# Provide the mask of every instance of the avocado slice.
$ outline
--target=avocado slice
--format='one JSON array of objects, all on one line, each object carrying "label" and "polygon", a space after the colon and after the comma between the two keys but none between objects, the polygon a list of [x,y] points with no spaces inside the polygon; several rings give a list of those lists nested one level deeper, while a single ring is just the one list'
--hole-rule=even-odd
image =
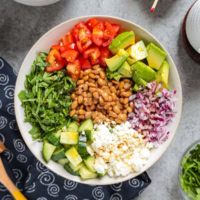
[{"label": "avocado slice", "polygon": [[146,87],[147,82],[141,78],[139,72],[137,71],[133,74],[133,78],[132,76],[134,82],[139,86],[145,86]]},{"label": "avocado slice", "polygon": [[130,65],[129,66],[128,62],[125,61],[122,65],[118,70],[119,74],[121,74],[123,78],[131,78],[132,76],[132,71]]},{"label": "avocado slice", "polygon": [[123,49],[120,49],[116,55],[110,58],[106,59],[105,60],[108,67],[111,72],[116,71],[123,63],[128,57],[129,56],[127,52]]},{"label": "avocado slice", "polygon": [[129,65],[132,65],[137,62],[137,60],[133,58],[132,58],[129,56],[126,61],[127,61]]},{"label": "avocado slice", "polygon": [[143,41],[140,41],[138,42],[127,49],[127,51],[131,57],[137,61],[145,59],[148,55],[146,47]]},{"label": "avocado slice", "polygon": [[168,62],[166,61],[164,61],[162,65],[156,75],[156,80],[159,84],[161,82],[163,85],[163,87],[168,88],[168,83],[169,71],[170,67]]},{"label": "avocado slice", "polygon": [[131,66],[133,73],[133,78],[134,76],[134,75],[137,71],[137,76],[138,76],[142,79],[147,82],[154,80],[155,80],[156,72],[151,68],[142,62],[139,62],[135,63],[135,64]]},{"label": "avocado slice", "polygon": [[135,83],[134,88],[133,86],[133,91],[137,92],[139,90],[139,86]]},{"label": "avocado slice", "polygon": [[147,55],[147,60],[150,67],[155,69],[158,70],[159,70],[163,62],[167,56],[167,53],[157,46],[155,44],[151,43],[147,46],[148,57]]},{"label": "avocado slice", "polygon": [[109,46],[110,51],[114,54],[116,54],[120,49],[124,49],[133,44],[135,44],[135,35],[133,31],[129,31],[131,32],[124,32],[120,34],[113,40],[112,39],[112,43]]}]

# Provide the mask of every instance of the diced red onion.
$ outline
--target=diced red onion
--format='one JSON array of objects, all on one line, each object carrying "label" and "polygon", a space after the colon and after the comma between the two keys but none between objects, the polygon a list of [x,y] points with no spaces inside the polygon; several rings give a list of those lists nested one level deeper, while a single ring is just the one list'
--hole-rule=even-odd
[{"label": "diced red onion", "polygon": [[[141,87],[137,93],[129,97],[129,101],[133,102],[135,106],[133,113],[129,113],[128,120],[131,124],[133,129],[144,135],[151,142],[158,143],[162,143],[166,141],[170,132],[165,130],[166,126],[171,122],[175,114],[174,110],[175,106],[175,102],[176,100],[174,96],[176,93],[176,91],[170,91],[165,88],[160,92],[162,85],[163,84],[159,84],[155,81],[147,84],[147,88]],[[142,91],[142,93],[139,92]]]}]

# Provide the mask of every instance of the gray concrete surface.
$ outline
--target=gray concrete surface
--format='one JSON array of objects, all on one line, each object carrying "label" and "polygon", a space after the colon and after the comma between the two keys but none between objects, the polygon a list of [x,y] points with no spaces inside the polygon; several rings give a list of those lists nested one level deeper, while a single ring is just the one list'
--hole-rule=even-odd
[{"label": "gray concrete surface", "polygon": [[186,54],[181,37],[181,28],[184,16],[186,12],[194,0],[161,0],[154,14],[149,12],[153,0],[62,0],[58,3],[45,7],[30,7],[19,4],[11,0],[0,0],[0,55],[4,58],[18,71],[21,64],[28,51],[31,47],[43,34],[56,25],[66,20],[80,16],[94,14],[106,14],[121,17],[132,21],[144,27],[158,38],[165,46],[172,56],[177,66],[181,78],[183,90],[183,110],[182,119],[176,135],[169,149],[163,156],[152,168],[147,171],[152,180],[152,184],[143,192],[141,196],[136,199],[140,200],[182,200],[179,190],[178,179],[178,167],[181,156],[187,146],[194,141],[199,138],[200,125],[199,121],[200,115],[200,66],[191,60],[191,58]]}]

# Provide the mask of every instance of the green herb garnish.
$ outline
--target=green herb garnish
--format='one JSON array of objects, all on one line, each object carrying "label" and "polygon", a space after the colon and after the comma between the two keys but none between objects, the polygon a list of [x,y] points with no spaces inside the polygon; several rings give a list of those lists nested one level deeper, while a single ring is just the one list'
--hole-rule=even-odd
[{"label": "green herb garnish", "polygon": [[49,65],[49,64],[45,62],[48,54],[44,52],[40,52],[33,63],[31,73],[27,75],[24,84],[26,90],[22,90],[18,95],[18,96],[21,101],[24,108],[25,114],[25,122],[29,122],[32,126],[32,129],[28,132],[32,135],[33,139],[42,139],[46,137],[53,132],[55,132],[64,126],[68,125],[70,123],[71,119],[69,115],[70,109],[72,102],[70,95],[72,90],[75,88],[76,84],[72,81],[70,77],[66,76],[66,72],[65,70],[50,72],[46,72],[45,67]]},{"label": "green herb garnish", "polygon": [[187,155],[183,158],[182,163],[182,171],[180,181],[182,189],[183,189],[188,196],[194,200],[200,200],[200,144],[197,144],[195,148],[189,152],[189,155]]}]

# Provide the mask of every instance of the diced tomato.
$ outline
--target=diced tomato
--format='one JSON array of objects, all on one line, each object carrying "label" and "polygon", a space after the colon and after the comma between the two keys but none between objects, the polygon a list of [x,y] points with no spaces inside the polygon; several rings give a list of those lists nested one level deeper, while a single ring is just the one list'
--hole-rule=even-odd
[{"label": "diced tomato", "polygon": [[109,39],[103,43],[102,46],[105,47],[109,46],[111,44],[112,40],[113,39]]},{"label": "diced tomato", "polygon": [[89,57],[91,64],[94,65],[99,63],[100,52],[99,47],[92,47],[90,48],[85,51],[84,52],[83,56],[85,57],[83,58],[87,58]]},{"label": "diced tomato", "polygon": [[98,20],[96,18],[93,18],[89,19],[86,23],[86,24],[90,29],[91,31],[94,27],[98,22]]},{"label": "diced tomato", "polygon": [[52,49],[49,53],[47,57],[47,58],[46,62],[50,63],[50,66],[47,66],[46,69],[47,72],[56,71],[62,69],[65,65],[66,63],[62,58],[58,50],[54,49]]},{"label": "diced tomato", "polygon": [[83,48],[81,42],[79,41],[76,42],[78,50],[82,53],[83,52]]},{"label": "diced tomato", "polygon": [[104,38],[104,41],[102,46],[106,47],[107,46],[111,43],[114,38],[115,34],[113,26],[108,22],[105,22]]},{"label": "diced tomato", "polygon": [[92,34],[92,39],[94,43],[98,46],[101,46],[103,43],[104,30],[104,26],[103,22],[99,22],[94,26]]},{"label": "diced tomato", "polygon": [[92,44],[92,41],[90,40],[88,40],[87,43],[86,42],[83,46],[83,50],[85,50],[89,48]]},{"label": "diced tomato", "polygon": [[93,59],[93,57],[90,57],[90,61],[92,65],[92,66],[98,64],[99,64],[99,59]]},{"label": "diced tomato", "polygon": [[112,24],[114,30],[115,36],[117,35],[120,29],[120,26],[117,24]]},{"label": "diced tomato", "polygon": [[83,44],[79,41],[77,41],[77,45],[78,49],[81,53],[85,50],[89,48],[92,44],[92,41],[90,40],[89,39],[87,43]]},{"label": "diced tomato", "polygon": [[67,72],[67,73],[72,79],[74,82],[79,78],[80,72],[80,61],[78,60],[73,61],[75,62],[69,63],[68,64],[66,68]]},{"label": "diced tomato", "polygon": [[113,39],[114,37],[114,29],[112,25],[108,22],[105,22],[104,38],[105,40],[109,39]]},{"label": "diced tomato", "polygon": [[103,31],[104,31],[104,27],[105,29],[104,24],[103,22],[98,22],[95,26],[94,28],[97,28]]},{"label": "diced tomato", "polygon": [[60,55],[67,60],[69,62],[74,62],[77,58],[79,54],[79,52],[75,50],[68,50],[64,52]]},{"label": "diced tomato", "polygon": [[92,68],[90,63],[88,59],[83,57],[82,55],[79,59],[81,67],[82,70],[91,69]]},{"label": "diced tomato", "polygon": [[72,31],[72,33],[76,39],[77,43],[77,46],[80,52],[82,52],[88,48],[92,43],[91,38],[92,38],[92,34],[88,27],[83,23],[81,22],[79,23],[78,23]]},{"label": "diced tomato", "polygon": [[74,42],[71,32],[69,32],[63,37],[62,38],[63,45],[67,45],[73,43],[74,43]]},{"label": "diced tomato", "polygon": [[52,49],[55,49],[59,51],[60,49],[60,45],[52,45]]},{"label": "diced tomato", "polygon": [[89,28],[83,23],[82,22],[78,23],[75,27],[79,30],[79,41],[81,41],[81,43],[87,43],[89,39],[90,40],[92,36],[90,29],[89,31]]},{"label": "diced tomato", "polygon": [[110,55],[110,50],[106,47],[101,47],[100,50],[100,55],[101,53],[99,60],[99,64],[103,66],[107,66],[105,60],[106,57],[107,59]]},{"label": "diced tomato", "polygon": [[72,30],[72,35],[75,40],[78,41],[79,37],[79,29],[78,29],[74,27]]},{"label": "diced tomato", "polygon": [[72,49],[73,50],[77,50],[77,48],[76,43],[71,43],[73,44],[63,45],[65,46],[60,46],[60,52],[62,53],[68,50]]},{"label": "diced tomato", "polygon": [[49,53],[47,57],[47,60],[45,60],[51,64],[55,63],[56,60],[62,60],[61,56],[58,50],[54,49],[52,49]]},{"label": "diced tomato", "polygon": [[82,29],[80,29],[79,32],[79,41],[83,44],[87,43],[90,39],[91,41],[91,32],[90,32],[88,28],[88,30]]},{"label": "diced tomato", "polygon": [[49,72],[61,70],[66,64],[67,63],[63,60],[57,60],[56,63],[51,64],[51,65],[46,67],[46,71]]},{"label": "diced tomato", "polygon": [[85,53],[83,55],[84,57],[85,58],[91,57],[95,60],[100,57],[100,52],[99,47],[92,47],[90,48],[83,52]]}]

